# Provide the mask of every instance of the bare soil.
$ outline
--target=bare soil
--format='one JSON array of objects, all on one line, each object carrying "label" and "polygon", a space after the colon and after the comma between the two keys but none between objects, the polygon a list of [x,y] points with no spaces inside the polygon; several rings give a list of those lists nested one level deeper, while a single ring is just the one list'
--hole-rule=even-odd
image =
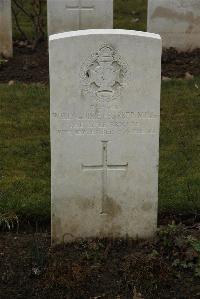
[{"label": "bare soil", "polygon": [[162,56],[162,75],[166,77],[175,78],[184,78],[186,73],[188,73],[194,76],[199,76],[200,74],[200,49],[197,49],[190,52],[177,52],[175,49],[171,48],[170,49],[164,50]]},{"label": "bare soil", "polygon": [[23,46],[14,46],[14,53],[13,58],[7,61],[0,64],[0,83],[7,83],[11,81],[27,83],[40,83],[47,84],[49,80],[49,68],[47,43],[43,42],[34,50],[30,48]]},{"label": "bare soil", "polygon": [[34,298],[95,299],[137,299],[141,298],[146,299],[191,299],[200,298],[200,278],[196,276],[194,267],[198,261],[198,256],[194,248],[188,246],[188,240],[194,238],[200,242],[200,228],[197,224],[192,227],[181,226],[173,227],[167,226],[152,240],[141,241],[123,240],[113,240],[109,239],[99,240],[94,239],[55,247],[50,247],[50,233],[46,232],[34,234],[27,233],[0,233],[0,299]]}]

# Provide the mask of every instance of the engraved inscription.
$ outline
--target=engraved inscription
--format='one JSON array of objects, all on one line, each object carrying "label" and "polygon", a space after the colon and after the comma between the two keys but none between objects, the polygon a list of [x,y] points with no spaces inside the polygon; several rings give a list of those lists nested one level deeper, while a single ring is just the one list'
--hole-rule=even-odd
[{"label": "engraved inscription", "polygon": [[85,11],[93,11],[94,9],[94,4],[89,5],[85,5],[84,2],[84,0],[78,0],[78,4],[74,3],[74,1],[72,0],[71,3],[66,5],[66,9],[69,10],[73,11],[78,12],[78,27],[81,28],[83,24],[82,19],[82,12]]},{"label": "engraved inscription", "polygon": [[157,134],[159,129],[159,116],[152,112],[148,112],[112,111],[100,111],[98,112],[90,111],[80,113],[74,112],[70,112],[52,113],[53,117],[59,120],[57,127],[57,133],[65,133],[71,135],[101,135],[105,136],[110,135],[119,135],[146,134]]},{"label": "engraved inscription", "polygon": [[115,165],[108,164],[108,160],[107,149],[108,141],[102,141],[102,163],[99,165],[86,165],[82,164],[82,167],[81,165],[83,171],[101,171],[102,175],[102,207],[101,214],[109,214],[109,210],[107,205],[108,199],[107,184],[107,180],[108,170],[122,171],[126,171],[128,167],[128,163],[123,164],[119,164]]},{"label": "engraved inscription", "polygon": [[104,102],[106,101],[109,102],[120,97],[121,90],[124,86],[124,82],[126,77],[127,71],[127,67],[120,57],[117,53],[112,46],[104,44],[97,52],[97,53],[92,55],[90,59],[83,64],[81,70],[81,74],[82,96],[90,96],[93,101],[94,97],[97,101]]}]

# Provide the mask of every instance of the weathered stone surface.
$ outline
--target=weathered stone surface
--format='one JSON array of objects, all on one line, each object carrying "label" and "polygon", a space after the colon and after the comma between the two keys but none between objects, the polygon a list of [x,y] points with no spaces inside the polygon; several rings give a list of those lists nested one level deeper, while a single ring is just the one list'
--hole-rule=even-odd
[{"label": "weathered stone surface", "polygon": [[51,100],[51,133],[52,201],[52,243],[67,242],[80,238],[97,237],[148,237],[155,233],[157,218],[158,184],[159,129],[161,65],[161,41],[158,35],[133,31],[119,30],[85,30],[54,35],[50,37],[50,78]]},{"label": "weathered stone surface", "polygon": [[173,47],[180,51],[187,51],[195,49],[200,47],[200,0],[149,0],[148,5],[148,31],[151,32],[158,33],[162,36],[163,46],[165,48]]},{"label": "weathered stone surface", "polygon": [[2,55],[7,58],[12,57],[13,53],[12,40],[12,24],[11,5],[11,0],[0,0],[0,55]]},{"label": "weathered stone surface", "polygon": [[63,32],[84,29],[90,29],[113,28],[113,0],[61,0],[57,1],[53,0],[48,0],[48,29],[49,35]]}]

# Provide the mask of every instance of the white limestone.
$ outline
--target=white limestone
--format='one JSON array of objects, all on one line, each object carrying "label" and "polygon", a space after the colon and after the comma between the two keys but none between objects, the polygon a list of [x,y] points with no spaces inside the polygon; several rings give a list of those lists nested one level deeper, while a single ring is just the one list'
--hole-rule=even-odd
[{"label": "white limestone", "polygon": [[85,30],[54,35],[50,37],[50,80],[51,102],[51,166],[52,188],[52,243],[69,242],[80,238],[99,237],[151,237],[155,231],[157,223],[158,179],[159,133],[161,52],[161,41],[159,35],[133,31],[119,30]]},{"label": "white limestone", "polygon": [[0,0],[0,56],[2,55],[6,58],[12,57],[13,53],[12,40],[12,24],[11,5],[11,0]]},{"label": "white limestone", "polygon": [[180,51],[189,51],[200,47],[200,0],[149,0],[148,7],[148,31],[151,32],[158,33],[162,36],[163,46],[165,48],[173,47]]},{"label": "white limestone", "polygon": [[77,30],[82,29],[90,29],[113,28],[113,0],[48,0],[48,29],[49,35],[62,32]]}]

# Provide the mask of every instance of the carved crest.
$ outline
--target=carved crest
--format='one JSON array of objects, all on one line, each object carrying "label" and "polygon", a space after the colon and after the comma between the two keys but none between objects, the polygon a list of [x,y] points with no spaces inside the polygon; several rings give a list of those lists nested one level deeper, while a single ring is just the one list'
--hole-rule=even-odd
[{"label": "carved crest", "polygon": [[104,45],[94,54],[82,65],[81,72],[81,77],[82,93],[84,96],[91,95],[94,99],[94,95],[98,101],[110,101],[119,98],[121,93],[121,89],[124,87],[124,83],[126,76],[127,72],[127,68],[126,63],[122,61],[122,59],[110,45]]}]

